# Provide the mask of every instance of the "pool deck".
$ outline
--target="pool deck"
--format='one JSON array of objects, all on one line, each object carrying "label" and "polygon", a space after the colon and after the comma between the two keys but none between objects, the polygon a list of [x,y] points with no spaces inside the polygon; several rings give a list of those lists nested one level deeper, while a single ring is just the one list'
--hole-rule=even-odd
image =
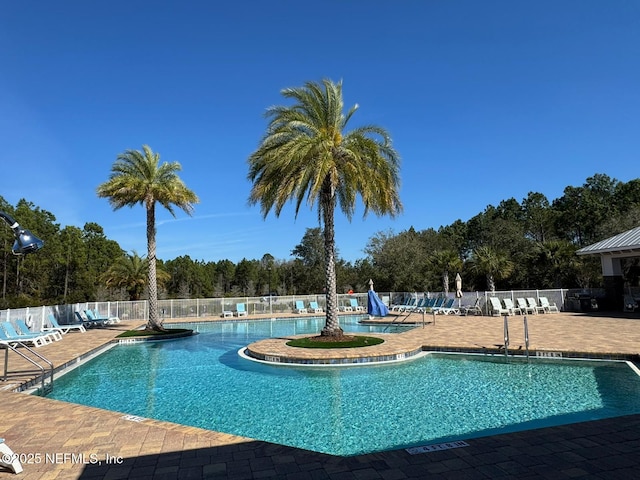
[{"label": "pool deck", "polygon": [[[12,449],[23,457],[24,473],[17,475],[0,471],[0,478],[53,479],[106,478],[174,479],[183,478],[248,479],[252,478],[359,480],[373,479],[396,480],[416,478],[494,479],[499,478],[539,479],[587,478],[636,479],[640,470],[640,415],[636,415],[467,440],[468,445],[458,448],[434,447],[416,455],[400,450],[342,458],[171,423],[127,416],[121,413],[77,405],[11,391],[34,378],[33,369],[9,351],[9,379],[0,382],[0,435]],[[636,357],[640,352],[640,317],[561,313],[528,316],[530,351],[614,358]],[[495,352],[504,344],[503,318],[499,317],[436,316],[413,314],[418,327],[408,332],[390,335],[382,345],[364,349],[379,349],[375,354],[418,347]],[[140,322],[124,322],[105,328],[90,329],[87,333],[69,333],[61,341],[36,349],[57,366],[75,363],[78,358],[100,349],[122,331],[138,326]],[[522,316],[509,317],[510,348],[521,354],[524,347],[524,332]],[[280,339],[269,353],[282,354],[284,339]],[[4,352],[0,352],[0,372],[4,372]],[[180,321],[219,320],[186,318]],[[320,355],[332,355],[332,350],[323,350]]]}]

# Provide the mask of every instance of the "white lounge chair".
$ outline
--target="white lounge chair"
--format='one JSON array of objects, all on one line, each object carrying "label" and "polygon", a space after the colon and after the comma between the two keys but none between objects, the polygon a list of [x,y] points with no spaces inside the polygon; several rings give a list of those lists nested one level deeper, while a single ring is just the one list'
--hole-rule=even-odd
[{"label": "white lounge chair", "polygon": [[517,306],[520,310],[526,314],[528,313],[535,314],[537,310],[533,307],[529,306],[524,298],[516,298]]},{"label": "white lounge chair", "polygon": [[471,315],[469,314],[478,315],[483,315],[483,312],[480,306],[480,298],[478,297],[472,306],[465,306],[461,307],[461,314],[466,315]]},{"label": "white lounge chair", "polygon": [[521,309],[515,306],[510,298],[504,298],[503,301],[505,308],[509,311],[509,315],[522,314],[522,313]]},{"label": "white lounge chair", "polygon": [[22,466],[19,460],[19,456],[12,451],[6,444],[3,438],[0,438],[0,465],[7,468],[17,474],[21,473],[23,470]]},{"label": "white lounge chair", "polygon": [[535,314],[541,313],[545,313],[545,312],[544,308],[539,305],[533,297],[527,297],[526,299],[529,306],[533,308]]},{"label": "white lounge chair", "polygon": [[629,295],[628,295],[624,297],[624,306],[623,310],[626,312],[635,312],[638,308],[638,304],[636,300],[633,296]]},{"label": "white lounge chair", "polygon": [[346,312],[352,312],[353,310],[353,308],[349,305],[343,305],[339,306],[339,311]]},{"label": "white lounge chair", "polygon": [[548,299],[545,297],[540,297],[540,305],[543,309],[545,313],[559,313],[559,310],[555,303],[550,303]]},{"label": "white lounge chair", "polygon": [[499,298],[495,297],[490,297],[489,300],[491,305],[492,315],[499,315],[497,316],[505,315],[509,315],[511,314],[509,310],[503,307],[501,302]]}]

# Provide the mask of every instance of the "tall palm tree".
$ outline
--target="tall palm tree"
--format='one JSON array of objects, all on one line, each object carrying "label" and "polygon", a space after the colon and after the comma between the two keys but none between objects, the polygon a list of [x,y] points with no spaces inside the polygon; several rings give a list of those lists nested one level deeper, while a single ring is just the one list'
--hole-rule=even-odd
[{"label": "tall palm tree", "polygon": [[175,217],[173,206],[177,206],[190,216],[193,211],[193,205],[199,201],[198,196],[185,185],[176,173],[182,169],[178,162],[165,162],[160,165],[160,155],[153,152],[149,146],[143,144],[143,151],[127,150],[118,156],[112,167],[109,180],[97,188],[97,196],[108,198],[112,208],[116,210],[124,206],[144,205],[146,212],[147,254],[148,268],[149,312],[147,328],[153,330],[163,330],[158,313],[157,286],[155,208],[157,202],[164,207]]},{"label": "tall palm tree", "polygon": [[258,148],[248,159],[249,169],[248,178],[254,183],[249,198],[250,205],[259,203],[264,217],[273,209],[277,218],[287,201],[294,201],[296,218],[304,198],[312,208],[317,202],[319,221],[323,224],[326,304],[326,323],[321,333],[324,336],[338,337],[343,334],[339,326],[336,284],[334,217],[337,206],[350,221],[355,209],[356,197],[360,195],[364,208],[364,215],[371,211],[378,215],[388,214],[394,216],[403,210],[399,195],[399,156],[392,147],[390,135],[378,126],[365,126],[345,131],[348,122],[358,107],[353,105],[345,115],[342,93],[342,84],[325,79],[321,83],[307,82],[303,87],[283,89],[281,95],[296,102],[291,106],[274,106],[267,109],[268,127]]}]

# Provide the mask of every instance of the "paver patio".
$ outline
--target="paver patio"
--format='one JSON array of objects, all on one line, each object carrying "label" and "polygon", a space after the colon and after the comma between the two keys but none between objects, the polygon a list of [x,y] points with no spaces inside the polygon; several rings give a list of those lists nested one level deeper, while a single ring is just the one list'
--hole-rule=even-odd
[{"label": "paver patio", "polygon": [[[300,479],[351,479],[470,478],[477,479],[514,478],[637,478],[640,467],[640,415],[631,416],[468,440],[468,446],[413,455],[401,450],[349,457],[336,457],[171,423],[127,416],[121,413],[77,405],[10,391],[35,375],[31,373],[12,373],[6,382],[0,382],[0,404],[2,408],[0,435],[14,451],[23,457],[24,472],[18,476],[0,471],[0,478],[54,479],[109,478],[171,479],[176,478],[248,479],[257,478]],[[530,350],[588,352],[594,355],[636,357],[640,352],[640,319],[564,313],[528,316]],[[461,349],[495,348],[503,342],[503,319],[499,317],[438,316],[435,323],[430,315],[425,315],[425,325],[393,337],[393,343],[410,348],[415,345]],[[132,321],[102,329],[91,329],[86,334],[70,333],[61,341],[37,349],[57,366],[74,363],[77,358],[105,345],[122,331],[138,325]],[[524,346],[523,317],[513,316],[509,320],[511,349]],[[32,369],[10,353],[9,371]],[[0,357],[0,372],[4,371],[4,353]]]}]

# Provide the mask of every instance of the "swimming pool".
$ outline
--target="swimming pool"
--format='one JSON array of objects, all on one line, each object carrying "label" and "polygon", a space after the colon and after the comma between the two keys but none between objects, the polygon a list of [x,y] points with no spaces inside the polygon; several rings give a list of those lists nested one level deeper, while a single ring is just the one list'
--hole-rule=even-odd
[{"label": "swimming pool", "polygon": [[[284,320],[216,322],[190,325],[200,331],[199,335],[181,340],[118,346],[59,378],[49,397],[145,417],[175,422],[330,454],[345,456],[435,443],[630,414],[640,413],[640,378],[625,363],[617,362],[539,360],[530,362],[512,359],[506,364],[503,357],[432,354],[400,364],[334,368],[311,368],[259,364],[238,357],[237,350],[248,343],[271,336],[318,332],[325,320],[306,317]],[[350,320],[341,317],[341,322],[358,322]]]}]

